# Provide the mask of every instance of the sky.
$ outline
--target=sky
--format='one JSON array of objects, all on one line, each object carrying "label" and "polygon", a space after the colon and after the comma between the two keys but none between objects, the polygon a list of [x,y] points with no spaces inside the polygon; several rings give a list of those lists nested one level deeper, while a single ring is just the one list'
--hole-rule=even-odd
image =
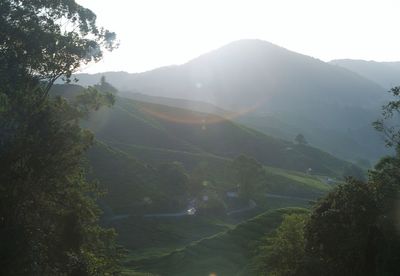
[{"label": "sky", "polygon": [[345,58],[385,61],[400,61],[400,1],[396,0],[77,0],[77,2],[95,12],[98,18],[98,24],[117,33],[120,47],[112,52],[106,54],[101,62],[85,66],[81,71],[91,73],[109,71],[141,72],[164,66],[184,63],[202,54],[218,48],[238,39],[262,39],[296,52],[312,56],[324,61]]}]

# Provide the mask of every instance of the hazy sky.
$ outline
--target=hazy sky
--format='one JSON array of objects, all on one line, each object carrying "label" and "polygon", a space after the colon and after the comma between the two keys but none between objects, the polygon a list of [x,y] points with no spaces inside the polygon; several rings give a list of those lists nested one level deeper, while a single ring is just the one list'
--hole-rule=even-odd
[{"label": "hazy sky", "polygon": [[325,61],[340,58],[347,58],[386,61],[400,60],[400,0],[266,0],[262,1],[250,0],[78,0],[82,5],[91,9],[97,14],[99,24],[117,33],[121,44],[119,49],[105,56],[103,62],[85,67],[84,72],[117,71],[140,72],[167,65],[183,63],[201,54],[217,48],[235,40],[249,38],[263,39],[291,50],[315,57]]}]

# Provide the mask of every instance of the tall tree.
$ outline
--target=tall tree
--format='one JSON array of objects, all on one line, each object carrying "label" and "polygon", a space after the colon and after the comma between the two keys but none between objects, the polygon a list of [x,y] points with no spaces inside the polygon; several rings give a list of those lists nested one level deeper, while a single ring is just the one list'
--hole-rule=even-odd
[{"label": "tall tree", "polygon": [[375,271],[374,263],[376,256],[375,234],[377,229],[376,226],[378,211],[376,205],[376,194],[372,186],[366,183],[349,178],[347,182],[340,185],[317,203],[314,207],[305,231],[306,248],[305,248],[309,263],[307,264],[308,274],[313,275],[374,275]]},{"label": "tall tree", "polygon": [[178,162],[173,162],[171,163],[164,163],[158,166],[157,169],[158,183],[160,183],[159,197],[159,201],[162,202],[163,207],[164,211],[167,207],[168,208],[175,211],[178,209],[186,207],[189,194],[189,178],[182,164]]},{"label": "tall tree", "polygon": [[[63,75],[68,80],[72,73],[83,64],[93,61],[99,61],[102,57],[103,48],[111,50],[115,47],[115,34],[96,25],[96,15],[91,11],[79,5],[73,0],[42,0],[38,1],[24,0],[1,0],[0,6],[0,90],[10,93],[13,89],[34,87],[36,83],[31,81],[42,81],[46,84],[41,91],[45,96],[56,79]],[[30,80],[28,87],[24,87],[28,79]]]},{"label": "tall tree", "polygon": [[397,122],[399,118],[400,112],[400,86],[392,88],[389,92],[393,95],[393,100],[388,102],[384,107],[383,105],[382,114],[382,118],[372,123],[375,129],[383,134],[385,139],[386,145],[389,147],[393,147],[397,148],[400,144],[400,129]]},{"label": "tall tree", "polygon": [[304,145],[308,144],[308,143],[303,134],[299,133],[301,134],[299,134],[295,137],[295,141],[297,144]]},{"label": "tall tree", "polygon": [[238,187],[239,196],[244,199],[248,200],[255,195],[257,189],[259,184],[264,178],[265,172],[261,164],[256,160],[246,156],[242,155],[233,160],[231,165],[233,180],[237,185]]},{"label": "tall tree", "polygon": [[0,275],[110,275],[118,272],[117,260],[118,251],[113,240],[113,231],[102,229],[98,224],[99,211],[94,200],[98,192],[95,184],[86,181],[82,156],[93,140],[93,134],[80,128],[79,121],[104,104],[112,104],[114,97],[90,88],[74,101],[67,101],[59,97],[49,97],[48,93],[55,80],[61,76],[69,79],[71,75],[81,64],[101,59],[103,48],[111,49],[115,46],[113,33],[97,27],[95,14],[72,0],[49,1],[3,0],[0,4],[0,225]]},{"label": "tall tree", "polygon": [[306,252],[313,261],[304,266],[309,269],[307,275],[336,275],[340,274],[349,275],[399,275],[400,271],[399,267],[400,237],[398,230],[400,226],[398,218],[398,203],[400,199],[400,130],[396,124],[400,110],[400,87],[395,87],[390,91],[395,98],[383,107],[382,118],[373,123],[374,127],[384,135],[387,146],[396,148],[396,155],[382,158],[370,173],[368,183],[350,178],[343,184],[330,193],[315,206],[310,220],[307,224],[305,235],[306,241]]}]

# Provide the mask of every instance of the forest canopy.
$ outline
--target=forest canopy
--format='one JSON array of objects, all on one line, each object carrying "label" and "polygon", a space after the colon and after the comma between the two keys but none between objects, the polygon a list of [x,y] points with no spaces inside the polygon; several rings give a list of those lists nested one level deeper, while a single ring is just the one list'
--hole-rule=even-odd
[{"label": "forest canopy", "polygon": [[89,87],[78,99],[68,101],[60,97],[50,96],[49,92],[55,80],[62,76],[68,81],[73,73],[83,64],[101,59],[103,50],[111,50],[116,46],[114,33],[99,27],[96,23],[96,15],[91,11],[70,0],[48,1],[5,0],[0,2],[0,163],[2,170],[0,177],[0,275],[110,275],[118,272],[119,251],[113,240],[115,232],[99,227],[98,220],[100,211],[96,204],[96,198],[99,193],[96,183],[87,181],[83,160],[83,155],[93,141],[93,134],[81,128],[79,122],[91,111],[102,105],[111,105],[114,97]]}]

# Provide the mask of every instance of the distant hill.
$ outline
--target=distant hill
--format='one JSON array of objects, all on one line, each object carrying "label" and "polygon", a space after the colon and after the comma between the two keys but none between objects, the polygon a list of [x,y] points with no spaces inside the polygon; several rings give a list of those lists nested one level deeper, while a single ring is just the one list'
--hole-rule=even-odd
[{"label": "distant hill", "polygon": [[119,96],[143,102],[147,102],[152,103],[181,108],[194,111],[219,115],[223,116],[227,116],[234,115],[232,111],[228,111],[206,102],[197,101],[165,97],[144,95],[140,93],[124,92],[119,92]]},{"label": "distant hill", "polygon": [[[165,98],[174,98],[207,103],[237,114],[236,119],[240,122],[262,131],[267,134],[291,140],[299,131],[303,133],[311,144],[349,160],[361,158],[375,160],[386,152],[380,137],[372,128],[371,124],[379,115],[379,108],[385,100],[385,89],[374,82],[344,68],[284,49],[268,42],[257,40],[242,40],[237,41],[178,66],[165,67],[142,73],[130,74],[123,72],[107,72],[93,75],[83,74],[77,75],[81,85],[97,83],[101,75],[105,75],[108,81],[126,94],[128,92]],[[187,108],[187,104],[175,102],[175,106]]]},{"label": "distant hill", "polygon": [[330,63],[347,69],[356,73],[364,77],[373,81],[388,90],[392,87],[400,85],[400,62],[381,62],[361,60],[343,59],[336,60],[332,60]]},{"label": "distant hill", "polygon": [[[100,180],[101,185],[109,191],[105,201],[116,213],[123,213],[133,209],[145,211],[142,206],[144,197],[154,197],[159,191],[155,168],[159,163],[179,161],[190,171],[201,163],[205,163],[222,174],[227,162],[241,154],[252,156],[265,165],[283,169],[283,171],[271,168],[267,172],[270,191],[281,194],[311,196],[328,190],[329,186],[316,179],[307,177],[304,173],[311,167],[315,174],[340,177],[348,163],[318,149],[305,145],[298,145],[266,135],[228,120],[221,116],[162,105],[142,102],[118,97],[113,108],[105,108],[93,114],[82,124],[95,132],[97,141],[94,147],[90,149],[88,156],[92,170],[91,176]],[[53,94],[72,95],[76,94],[84,88],[76,85],[57,85],[52,89]],[[314,187],[316,180],[319,184]],[[292,171],[303,172],[298,174]]]},{"label": "distant hill", "polygon": [[347,163],[317,149],[304,145],[298,145],[268,136],[262,133],[237,124],[217,115],[202,113],[161,105],[141,102],[119,97],[115,106],[111,109],[105,109],[93,115],[88,125],[96,134],[97,139],[107,144],[142,160],[153,164],[165,161],[180,161],[190,169],[200,160],[220,160],[234,158],[241,154],[245,154],[253,157],[266,165],[305,172],[308,168],[312,168],[315,173],[330,175],[340,175]]}]

